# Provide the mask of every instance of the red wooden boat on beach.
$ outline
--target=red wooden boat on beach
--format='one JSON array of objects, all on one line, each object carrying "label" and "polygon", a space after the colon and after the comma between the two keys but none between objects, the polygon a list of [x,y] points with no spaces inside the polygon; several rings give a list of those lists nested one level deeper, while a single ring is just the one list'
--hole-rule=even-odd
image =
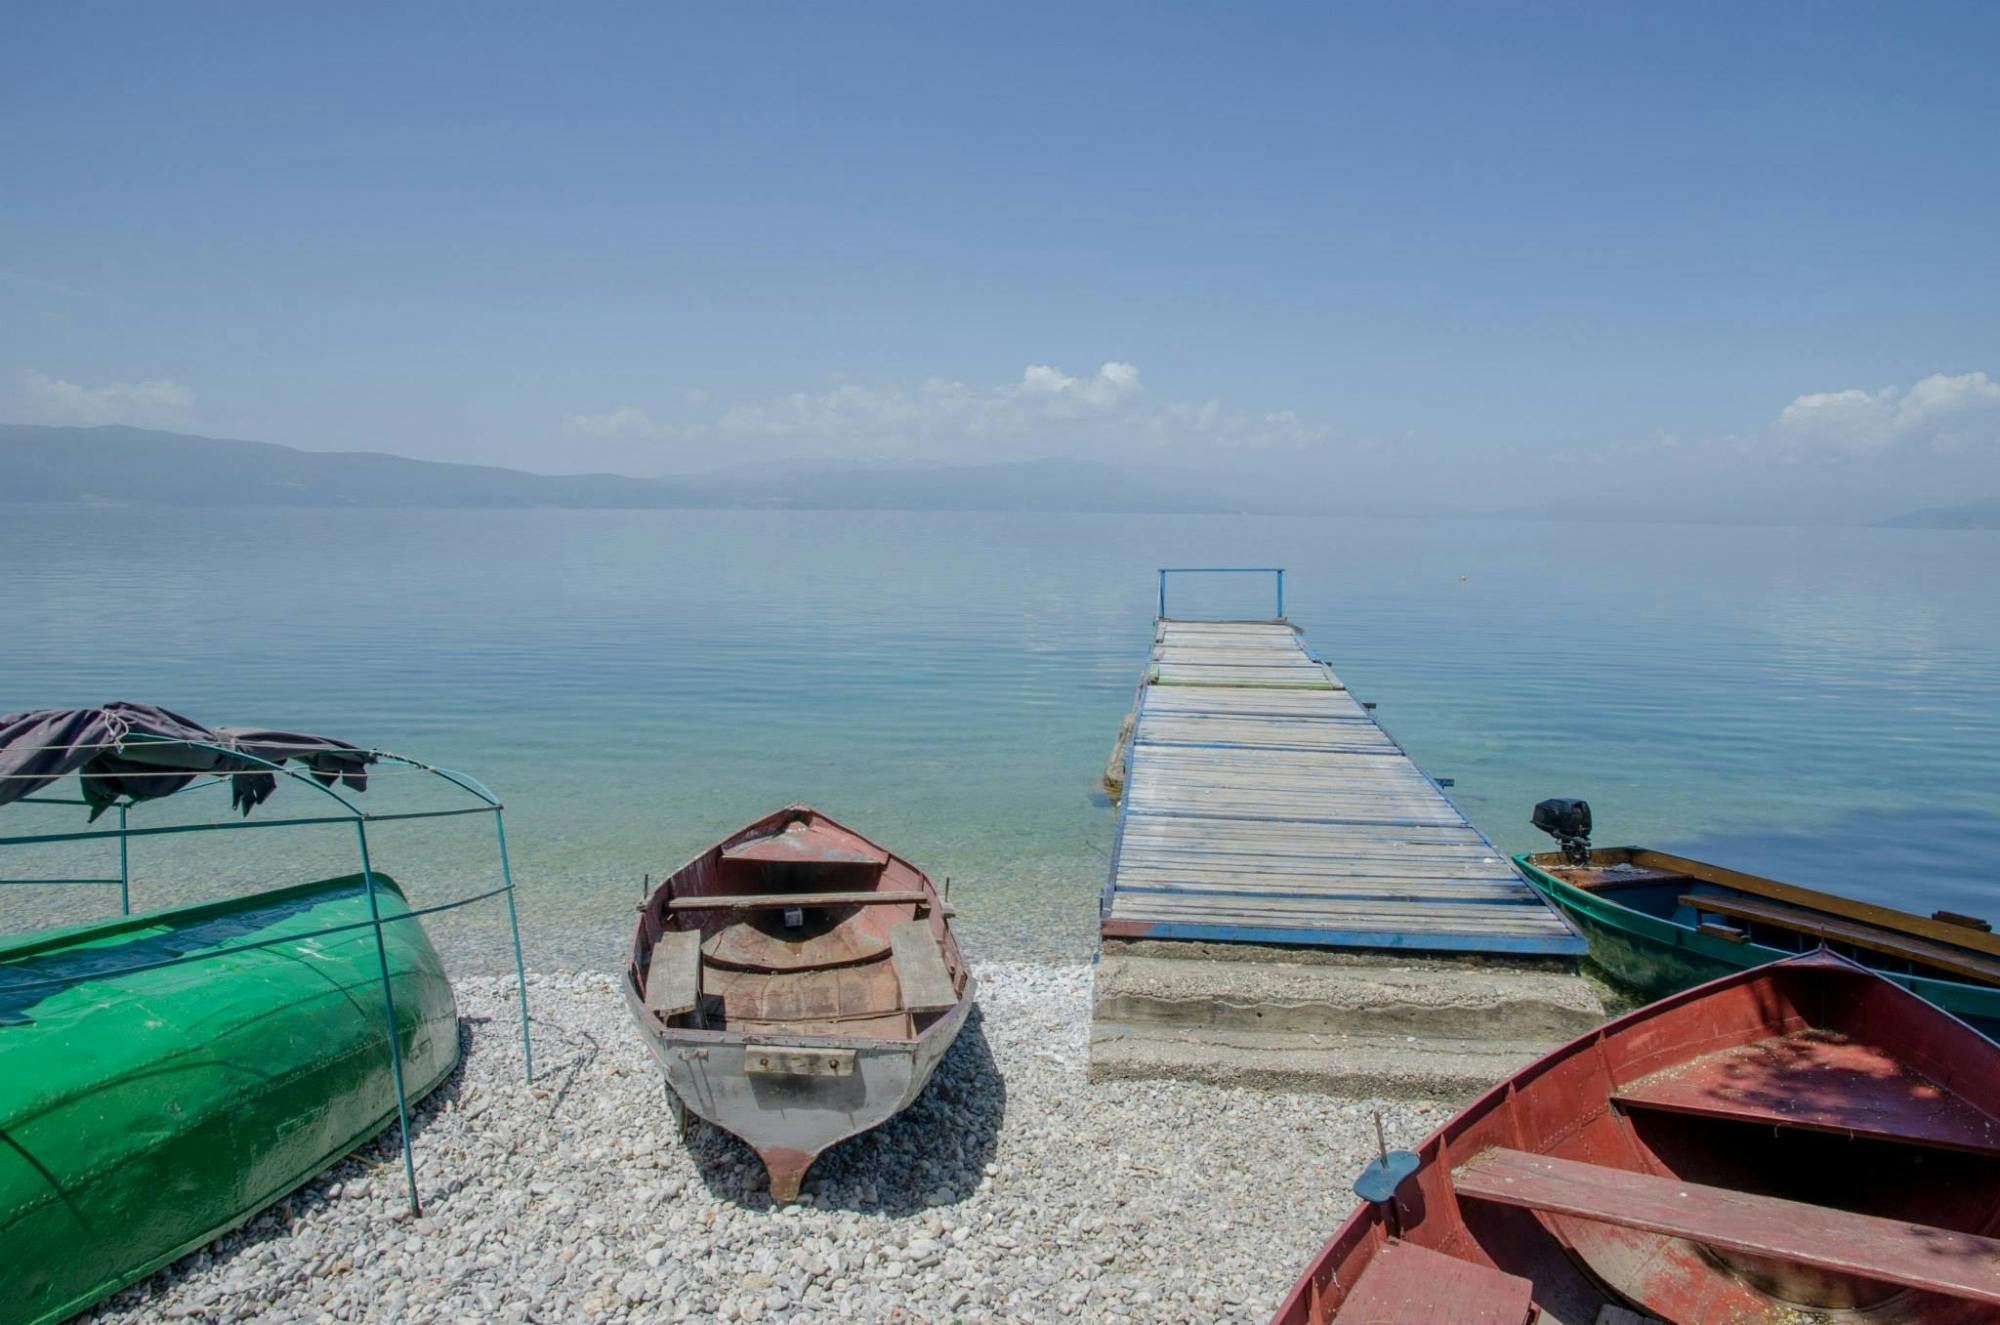
[{"label": "red wooden boat on beach", "polygon": [[1386,1153],[1356,1185],[1366,1202],[1319,1252],[1272,1319],[1274,1325],[1969,1325],[2000,1321],[2000,1047],[1921,999],[1846,959],[1820,951],[1729,976],[1632,1012],[1553,1052],[1488,1092],[1411,1152]]},{"label": "red wooden boat on beach", "polygon": [[915,1101],[969,1017],[974,983],[950,924],[951,906],[918,868],[808,806],[791,806],[739,830],[665,879],[640,908],[624,987],[631,1012],[679,1105],[741,1137],[764,1159],[774,1200],[793,1201],[814,1158],[834,1143],[884,1123]]}]

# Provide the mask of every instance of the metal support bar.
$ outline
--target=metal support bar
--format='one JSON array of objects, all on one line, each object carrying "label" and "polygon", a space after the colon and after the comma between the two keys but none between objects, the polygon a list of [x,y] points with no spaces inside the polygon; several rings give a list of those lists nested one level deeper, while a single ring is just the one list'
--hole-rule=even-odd
[{"label": "metal support bar", "polygon": [[[120,967],[113,970],[92,972],[91,979],[106,975],[124,975],[168,968],[305,940],[371,928],[371,922],[365,920],[240,944],[205,950],[152,962]],[[503,887],[496,887],[485,892],[450,902],[408,910],[402,914],[385,918],[380,923],[385,927],[456,909],[501,895],[507,890]],[[39,988],[66,987],[77,982],[78,976],[24,981],[10,981],[7,986],[9,991]]]},{"label": "metal support bar", "polygon": [[525,974],[517,912],[502,813],[496,806],[494,815],[505,894],[512,936],[517,974],[524,1062],[524,1079],[531,1084],[533,1079],[533,1064]]},{"label": "metal support bar", "polygon": [[421,1215],[422,1211],[414,1171],[414,1164],[405,1081],[401,1059],[399,1027],[395,1008],[391,977],[368,844],[365,824],[358,821],[355,825],[362,862],[362,869],[376,946],[385,1010],[393,1079],[395,1088],[403,1157],[412,1215]]},{"label": "metal support bar", "polygon": [[119,824],[119,859],[121,898],[121,914],[130,916],[130,899],[129,886],[130,874],[128,806],[122,803],[118,806]]},{"label": "metal support bar", "polygon": [[102,885],[111,886],[120,885],[122,880],[118,878],[78,878],[12,878],[0,879],[0,886],[86,885]]},{"label": "metal support bar", "polygon": [[[492,813],[494,806],[483,804],[456,809],[379,814],[361,814],[299,817],[284,819],[249,819],[234,821],[159,826],[129,830],[129,836],[148,836],[182,833],[369,822],[379,823]],[[29,835],[0,838],[0,846],[45,844],[57,842],[94,840],[116,835],[118,830],[91,830],[78,832]]]}]

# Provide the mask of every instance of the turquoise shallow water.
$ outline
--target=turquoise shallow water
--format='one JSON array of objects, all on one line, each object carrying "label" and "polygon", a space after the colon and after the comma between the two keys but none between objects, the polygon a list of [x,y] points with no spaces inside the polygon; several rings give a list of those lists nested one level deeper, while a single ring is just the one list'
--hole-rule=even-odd
[{"label": "turquoise shallow water", "polygon": [[[1537,848],[1526,812],[1543,795],[1584,795],[1597,808],[1600,841],[1662,844],[1911,907],[2000,912],[2000,536],[1976,532],[1418,520],[891,513],[0,510],[0,710],[143,698],[213,724],[283,724],[404,751],[477,774],[505,796],[531,964],[613,964],[641,885],[739,824],[790,800],[815,802],[951,882],[969,947],[986,956],[1086,954],[1113,826],[1095,783],[1147,651],[1158,564],[1285,564],[1289,612],[1350,686],[1504,848]],[[346,830],[307,829],[154,839],[135,846],[136,905],[162,905],[222,889],[353,868]],[[378,831],[378,863],[429,901],[493,876],[490,827],[456,819]],[[0,928],[27,928],[103,908],[103,892],[7,888]],[[457,964],[499,963],[491,909],[436,922]],[[1176,598],[1188,613],[1266,612],[1266,584],[1213,581]],[[0,874],[84,868],[79,852],[14,850]],[[73,812],[9,806],[3,832],[73,827]],[[225,809],[219,789],[195,806],[147,807],[148,823]],[[420,789],[387,773],[366,796],[378,808]],[[300,810],[310,791],[286,787],[265,811]]]}]

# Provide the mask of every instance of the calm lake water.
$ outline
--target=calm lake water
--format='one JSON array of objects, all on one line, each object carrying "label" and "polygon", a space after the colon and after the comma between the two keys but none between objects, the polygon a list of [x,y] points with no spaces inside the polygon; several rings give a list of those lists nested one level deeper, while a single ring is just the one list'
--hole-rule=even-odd
[{"label": "calm lake water", "polygon": [[[531,965],[614,965],[641,886],[743,822],[790,801],[811,801],[952,882],[966,942],[981,957],[1087,954],[1113,826],[1096,781],[1146,656],[1158,564],[1286,565],[1289,615],[1427,770],[1454,779],[1460,805],[1507,850],[1541,847],[1525,819],[1534,800],[1562,793],[1592,800],[1600,842],[1658,844],[1912,908],[2000,914],[2000,535],[1976,532],[1422,520],[891,513],[0,510],[0,710],[148,699],[212,724],[285,725],[406,752],[480,777],[503,795]],[[150,838],[134,845],[135,908],[353,869],[352,833],[329,828]],[[380,828],[376,862],[427,902],[497,879],[490,823],[457,819]],[[6,888],[0,929],[99,914],[116,890]],[[490,904],[434,923],[461,967],[500,966],[503,940]],[[0,875],[115,869],[115,852],[105,845],[0,852]],[[1175,605],[1222,615],[1268,612],[1267,581],[1196,586]],[[15,806],[0,811],[5,833],[80,827],[81,811]],[[385,772],[365,796],[372,808],[437,802],[409,776]],[[135,810],[135,825],[227,811],[223,791],[197,804]],[[258,815],[309,812],[310,789],[287,785]]]}]

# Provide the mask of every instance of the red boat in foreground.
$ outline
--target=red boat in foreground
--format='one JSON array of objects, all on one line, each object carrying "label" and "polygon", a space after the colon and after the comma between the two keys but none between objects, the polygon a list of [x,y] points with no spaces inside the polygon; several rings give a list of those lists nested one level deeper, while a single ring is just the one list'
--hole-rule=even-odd
[{"label": "red boat in foreground", "polygon": [[1846,959],[1821,951],[1725,977],[1623,1016],[1537,1061],[1481,1097],[1412,1152],[1387,1152],[1355,1186],[1368,1200],[1320,1251],[1273,1318],[1273,1325],[1964,1325],[2000,1321],[2000,1047],[1912,994]]}]

